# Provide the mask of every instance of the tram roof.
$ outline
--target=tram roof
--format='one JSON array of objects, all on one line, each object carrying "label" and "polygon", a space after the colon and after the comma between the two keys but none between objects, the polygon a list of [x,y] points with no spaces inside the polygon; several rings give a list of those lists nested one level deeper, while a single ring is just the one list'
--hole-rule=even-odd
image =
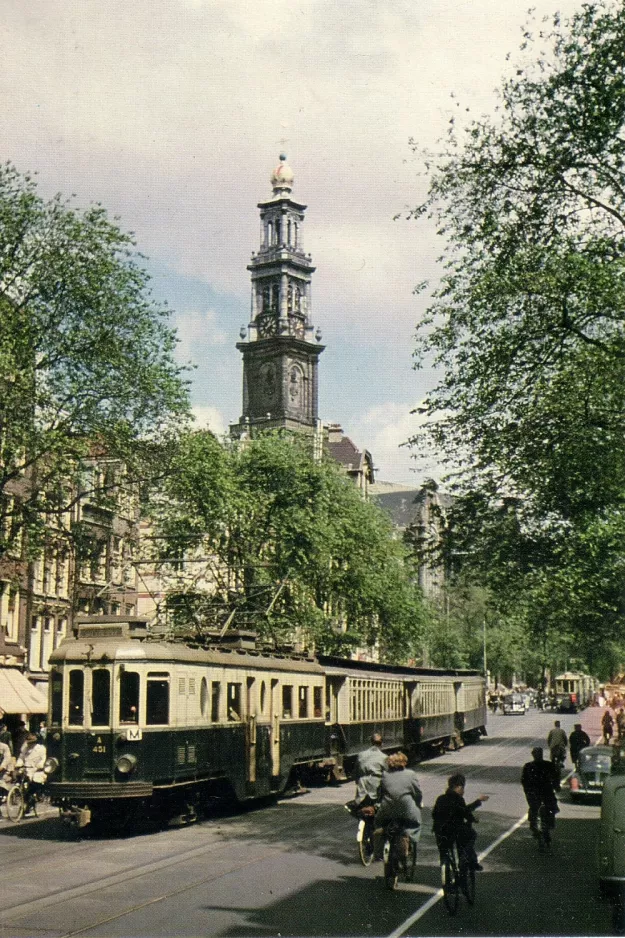
[{"label": "tram roof", "polygon": [[174,664],[178,663],[222,666],[228,668],[246,668],[271,671],[317,674],[321,675],[324,671],[313,658],[270,655],[234,648],[230,649],[194,647],[181,643],[140,641],[126,638],[100,640],[92,642],[82,639],[66,639],[50,654],[49,661],[52,665],[61,663],[100,664],[123,662]]},{"label": "tram roof", "polygon": [[378,674],[391,674],[408,679],[412,678],[425,677],[437,678],[450,677],[466,678],[471,677],[483,678],[482,672],[477,670],[463,669],[451,669],[420,667],[412,667],[397,665],[392,665],[356,660],[351,660],[319,655],[318,660],[325,672],[338,674],[342,673],[360,676],[367,672]]}]

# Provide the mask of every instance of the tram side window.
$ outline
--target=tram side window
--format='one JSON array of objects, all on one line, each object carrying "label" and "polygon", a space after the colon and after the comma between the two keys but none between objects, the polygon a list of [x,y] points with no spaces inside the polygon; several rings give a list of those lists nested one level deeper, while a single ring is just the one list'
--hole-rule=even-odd
[{"label": "tram side window", "polygon": [[147,679],[146,710],[146,725],[167,725],[169,722],[169,698],[170,694],[169,685],[169,677],[168,673],[148,672]]},{"label": "tram side window", "polygon": [[98,669],[93,671],[92,676],[92,703],[91,726],[108,726],[110,723],[110,672],[105,669]]},{"label": "tram side window", "polygon": [[299,718],[308,718],[308,687],[304,686],[299,686],[298,705],[298,712]]},{"label": "tram side window", "polygon": [[139,705],[139,695],[140,675],[136,672],[123,671],[120,676],[120,696],[119,715],[121,723],[138,723]]},{"label": "tram side window", "polygon": [[293,687],[289,685],[285,685],[282,689],[283,714],[283,718],[288,719],[293,717]]},{"label": "tram side window", "polygon": [[228,683],[227,688],[228,712],[228,717],[229,721],[240,721],[242,712],[241,707],[241,683]]},{"label": "tram side window", "polygon": [[318,686],[313,688],[313,707],[314,717],[323,717],[322,700],[322,696],[323,688]]},{"label": "tram side window", "polygon": [[54,725],[60,725],[62,721],[63,685],[62,673],[58,671],[53,671],[51,677],[51,723]]},{"label": "tram side window", "polygon": [[69,725],[75,725],[82,726],[84,722],[84,672],[80,670],[72,669],[69,675],[69,708],[68,721]]},{"label": "tram side window", "polygon": [[215,723],[219,721],[220,703],[220,691],[221,687],[220,682],[212,682],[211,695],[211,722]]}]

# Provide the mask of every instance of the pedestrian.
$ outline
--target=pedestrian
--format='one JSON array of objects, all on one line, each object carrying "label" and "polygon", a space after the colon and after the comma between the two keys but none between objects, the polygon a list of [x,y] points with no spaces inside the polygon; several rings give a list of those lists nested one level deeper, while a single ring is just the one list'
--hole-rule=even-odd
[{"label": "pedestrian", "polygon": [[625,710],[621,706],[616,715],[616,722],[618,742],[620,743],[625,737]]},{"label": "pedestrian", "polygon": [[14,734],[13,741],[14,742],[13,751],[16,757],[18,757],[29,732],[24,721],[19,721],[17,728]]},{"label": "pedestrian", "polygon": [[12,755],[13,753],[13,742],[11,734],[8,729],[5,723],[1,721],[0,726],[0,742],[8,746]]}]

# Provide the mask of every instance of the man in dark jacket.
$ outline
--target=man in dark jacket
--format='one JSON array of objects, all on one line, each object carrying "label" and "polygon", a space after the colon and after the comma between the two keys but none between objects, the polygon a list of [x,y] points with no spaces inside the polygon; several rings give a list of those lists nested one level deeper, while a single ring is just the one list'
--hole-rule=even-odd
[{"label": "man in dark jacket", "polygon": [[555,825],[555,814],[559,812],[556,795],[556,791],[559,786],[559,779],[552,763],[543,759],[543,747],[536,747],[531,750],[532,754],[532,761],[525,764],[522,769],[521,782],[528,805],[528,818],[531,831],[534,836],[538,836],[538,828],[537,823],[540,806],[544,803],[548,816],[548,826],[552,829]]},{"label": "man in dark jacket", "polygon": [[579,754],[583,748],[590,745],[590,739],[587,733],[582,728],[581,723],[576,723],[574,729],[569,736],[569,747],[571,759],[575,766],[578,762]]},{"label": "man in dark jacket", "polygon": [[457,844],[459,852],[464,852],[470,866],[475,870],[482,870],[475,849],[476,833],[472,827],[475,820],[473,813],[490,796],[481,794],[474,802],[468,805],[464,801],[465,777],[461,774],[455,774],[449,778],[447,791],[438,797],[432,810],[433,828],[442,861],[445,853],[454,842]]}]

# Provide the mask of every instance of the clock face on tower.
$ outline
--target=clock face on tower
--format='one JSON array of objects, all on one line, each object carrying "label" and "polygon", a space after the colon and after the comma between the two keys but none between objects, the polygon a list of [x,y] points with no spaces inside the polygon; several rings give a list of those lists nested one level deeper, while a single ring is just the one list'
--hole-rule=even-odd
[{"label": "clock face on tower", "polygon": [[257,318],[257,328],[259,337],[263,338],[275,335],[277,331],[277,320],[274,314],[265,314]]}]

